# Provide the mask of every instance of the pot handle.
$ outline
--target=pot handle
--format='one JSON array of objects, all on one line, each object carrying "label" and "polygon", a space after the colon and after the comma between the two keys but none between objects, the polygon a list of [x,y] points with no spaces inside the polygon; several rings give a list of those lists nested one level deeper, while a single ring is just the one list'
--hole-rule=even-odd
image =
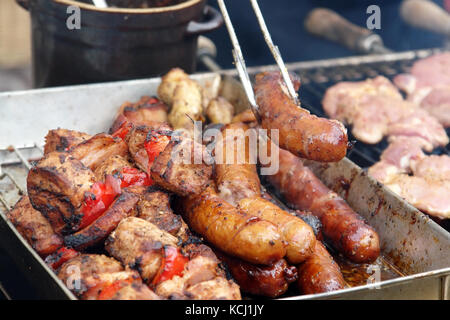
[{"label": "pot handle", "polygon": [[23,8],[28,11],[29,11],[29,0],[16,0],[16,3]]},{"label": "pot handle", "polygon": [[204,9],[204,13],[206,21],[199,22],[195,21],[191,21],[188,25],[186,31],[186,35],[197,35],[208,32],[214,30],[218,28],[223,24],[223,20],[222,16],[220,12],[214,8],[208,5],[206,5]]}]

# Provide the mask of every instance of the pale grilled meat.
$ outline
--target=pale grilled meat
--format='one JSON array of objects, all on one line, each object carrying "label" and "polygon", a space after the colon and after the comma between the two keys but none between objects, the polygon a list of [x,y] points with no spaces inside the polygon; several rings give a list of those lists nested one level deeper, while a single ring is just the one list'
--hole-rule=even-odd
[{"label": "pale grilled meat", "polygon": [[16,204],[13,209],[7,213],[7,217],[13,224],[17,230],[37,252],[40,256],[45,257],[55,251],[64,244],[61,237],[55,233],[52,227],[46,218],[38,211],[31,206],[28,196],[23,196]]},{"label": "pale grilled meat", "polygon": [[95,181],[95,176],[93,172],[83,164],[80,160],[76,159],[67,153],[51,152],[38,162],[36,166],[31,169],[28,175],[27,182],[27,188],[30,201],[34,208],[42,213],[49,221],[56,233],[61,234],[66,234],[78,231],[82,216],[80,210],[85,198],[85,194],[90,191],[91,186]]},{"label": "pale grilled meat", "polygon": [[136,103],[125,102],[120,108],[113,124],[109,132],[112,134],[122,127],[127,122],[137,126],[145,125],[154,126],[158,122],[167,122],[167,117],[168,107],[161,101],[154,97],[144,96]]},{"label": "pale grilled meat", "polygon": [[103,163],[107,159],[117,155],[124,157],[128,156],[128,146],[122,139],[114,137],[104,133],[100,133],[85,141],[69,149],[69,153],[75,158],[79,160],[87,167],[94,170]]},{"label": "pale grilled meat", "polygon": [[189,138],[178,136],[179,137],[172,136],[171,140],[164,150],[156,157],[151,168],[151,177],[156,184],[183,197],[192,194],[200,194],[203,189],[210,183],[212,174],[212,158],[207,152],[205,146]]},{"label": "pale grilled meat", "polygon": [[91,138],[91,135],[85,133],[72,130],[57,128],[59,129],[49,130],[49,131],[45,138],[44,153],[45,155],[53,151],[57,151],[61,152],[68,151],[70,147],[74,146],[87,140]]}]

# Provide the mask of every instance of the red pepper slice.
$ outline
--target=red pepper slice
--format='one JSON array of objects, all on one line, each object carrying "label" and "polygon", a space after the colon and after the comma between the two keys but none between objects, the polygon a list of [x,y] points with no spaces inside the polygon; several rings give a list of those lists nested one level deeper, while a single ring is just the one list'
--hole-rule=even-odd
[{"label": "red pepper slice", "polygon": [[124,167],[121,171],[121,188],[123,188],[131,186],[149,186],[153,184],[153,182],[147,173],[143,172],[136,168],[126,167]]},{"label": "red pepper slice", "polygon": [[149,160],[149,164],[148,168],[150,169],[155,159],[166,147],[169,143],[171,139],[172,138],[168,135],[159,133],[155,131],[151,130],[149,133],[150,138],[145,141],[144,146],[146,150]]},{"label": "red pepper slice", "polygon": [[104,213],[114,200],[121,192],[121,187],[120,189],[121,182],[120,180],[110,175],[107,175],[104,183],[102,182],[97,182],[93,184],[88,195],[86,197],[81,209],[83,216],[79,228],[81,229],[89,225]]},{"label": "red pepper slice", "polygon": [[157,274],[152,281],[152,285],[155,286],[164,281],[172,279],[174,276],[181,275],[184,269],[186,264],[189,260],[188,258],[184,256],[178,248],[171,246],[164,246],[164,253],[160,268],[159,269]]},{"label": "red pepper slice", "polygon": [[101,285],[101,291],[97,298],[97,300],[108,300],[112,298],[122,287],[128,284],[132,283],[133,279],[129,278],[130,279],[117,280],[111,283],[109,283]]},{"label": "red pepper slice", "polygon": [[73,249],[66,247],[61,247],[60,249],[45,258],[45,262],[53,269],[55,270],[59,268],[63,263],[79,255],[79,252]]},{"label": "red pepper slice", "polygon": [[111,135],[114,137],[119,137],[123,140],[128,133],[131,129],[133,125],[129,122],[125,120],[121,125],[118,130],[117,130]]}]

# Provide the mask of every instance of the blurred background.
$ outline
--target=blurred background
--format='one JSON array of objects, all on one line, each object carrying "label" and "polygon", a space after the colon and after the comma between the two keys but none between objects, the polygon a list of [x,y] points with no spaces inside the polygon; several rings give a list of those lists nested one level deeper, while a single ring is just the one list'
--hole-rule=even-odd
[{"label": "blurred background", "polygon": [[[402,1],[396,0],[373,1],[357,0],[343,0],[339,1],[327,0],[282,0],[278,1],[266,0],[259,0],[260,5],[273,39],[274,43],[278,45],[285,61],[290,62],[313,60],[355,55],[355,53],[341,46],[311,35],[305,29],[303,23],[305,18],[310,11],[317,7],[325,7],[334,10],[354,24],[365,27],[368,16],[366,10],[369,5],[376,4],[381,8],[381,30],[373,30],[382,37],[386,46],[395,51],[403,51],[417,49],[441,47],[444,36],[408,25],[400,17],[399,8]],[[31,74],[31,55],[30,22],[29,13],[18,5],[15,0],[0,0],[0,91],[27,89],[32,87]],[[250,1],[234,0],[228,0],[227,5],[243,50],[247,65],[251,66],[273,64],[273,60],[259,31],[257,22],[250,5]],[[217,47],[217,55],[216,60],[222,68],[233,68],[231,47],[226,29],[223,25],[218,29],[207,34]],[[208,4],[217,8],[216,0],[208,0]],[[440,6],[444,6],[444,0],[433,0]],[[198,71],[205,71],[204,65],[199,64]]]}]

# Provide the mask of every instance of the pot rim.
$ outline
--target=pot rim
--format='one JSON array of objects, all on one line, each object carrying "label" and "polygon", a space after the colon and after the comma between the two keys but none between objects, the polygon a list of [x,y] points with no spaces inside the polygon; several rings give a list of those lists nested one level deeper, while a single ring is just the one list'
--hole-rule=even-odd
[{"label": "pot rim", "polygon": [[205,0],[188,0],[175,5],[163,7],[149,8],[142,9],[140,8],[117,8],[113,7],[103,8],[99,8],[93,5],[73,0],[52,0],[53,2],[70,6],[76,6],[80,8],[85,10],[101,12],[108,13],[118,13],[125,14],[129,13],[138,14],[142,14],[161,13],[180,10],[184,9],[204,1]]}]

